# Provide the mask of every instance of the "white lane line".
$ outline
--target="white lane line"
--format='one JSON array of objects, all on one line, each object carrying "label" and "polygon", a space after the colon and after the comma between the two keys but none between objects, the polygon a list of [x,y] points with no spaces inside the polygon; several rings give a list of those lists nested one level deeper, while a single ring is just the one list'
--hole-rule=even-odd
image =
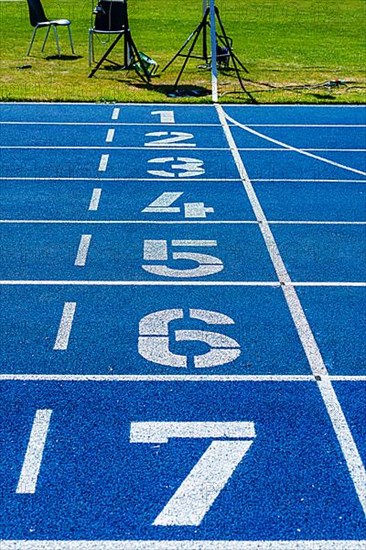
[{"label": "white lane line", "polygon": [[0,286],[24,286],[28,285],[73,286],[214,286],[263,287],[362,287],[366,287],[366,282],[352,282],[335,281],[325,282],[321,281],[301,282],[295,282],[291,281],[284,283],[277,281],[202,281],[191,281],[185,280],[177,281],[173,280],[163,281],[141,280],[83,280],[79,279],[65,280],[25,280],[19,279],[17,280],[0,280]]},{"label": "white lane line", "polygon": [[[71,374],[66,375],[56,374],[0,374],[0,381],[77,381],[81,382],[96,381],[102,382],[106,381],[123,382],[165,382],[169,381],[198,382],[295,382],[315,382],[314,375],[119,375]],[[337,377],[337,380],[348,381],[349,377]],[[365,377],[357,378],[357,381],[366,381],[366,375]]]},{"label": "white lane line", "polygon": [[107,168],[107,166],[109,159],[109,154],[102,154],[100,160],[98,171],[105,172]]},{"label": "white lane line", "polygon": [[100,188],[94,188],[92,194],[88,210],[91,211],[97,211],[99,207],[100,198],[101,198],[102,189]]},{"label": "white lane line", "polygon": [[[40,220],[0,220],[0,224],[88,224],[95,225],[102,224],[106,225],[110,224],[123,225],[129,224],[156,225],[190,225],[195,224],[199,225],[206,224],[212,225],[233,224],[256,225],[259,223],[255,220],[226,220],[228,221],[220,220],[179,220],[175,221],[169,220],[160,221],[154,220],[44,220],[38,219]],[[363,223],[361,222],[353,222],[356,223]]]},{"label": "white lane line", "polygon": [[[286,128],[361,128],[366,128],[366,125],[362,124],[279,124],[257,124],[251,123],[246,125],[251,128],[269,128],[273,127]],[[0,125],[12,125],[61,126],[106,126],[110,125],[110,122],[74,122],[40,121],[0,121]],[[221,127],[220,124],[214,123],[169,123],[179,127]],[[158,123],[136,122],[117,122],[113,125],[122,126],[158,126]],[[236,124],[229,124],[230,127],[236,126]],[[177,104],[173,106],[176,108]]]},{"label": "white lane line", "polygon": [[[0,181],[15,181],[19,182],[28,181],[34,182],[41,181],[65,181],[69,182],[92,181],[100,182],[100,178],[94,177],[54,177],[0,176]],[[254,182],[264,182],[268,183],[275,182],[285,182],[326,183],[366,183],[366,179],[301,179],[291,178],[287,179],[283,178],[272,179],[270,178],[256,178],[251,180]],[[176,178],[163,178],[159,177],[149,178],[136,178],[130,177],[126,178],[108,177],[103,177],[103,182],[152,182],[177,183]],[[193,182],[205,182],[235,183],[242,181],[238,178],[199,178],[195,177]],[[179,182],[192,182],[193,180],[189,178],[179,178]]]},{"label": "white lane line", "polygon": [[[89,220],[58,220],[40,219],[36,220],[30,219],[5,219],[0,221],[0,224],[66,224],[115,225],[141,224],[154,225],[231,225],[258,225],[258,220],[179,220],[175,221],[169,220]],[[362,226],[366,225],[366,221],[323,221],[319,220],[315,221],[301,220],[268,220],[268,224],[273,225],[325,225],[358,226]],[[100,194],[95,199],[95,203],[91,201],[92,208],[89,207],[89,210],[97,210],[99,204]],[[97,191],[102,191],[98,189]]]},{"label": "white lane line", "polygon": [[0,280],[0,285],[54,285],[59,285],[63,286],[67,285],[76,286],[231,286],[270,286],[279,287],[280,283],[277,281],[197,281],[188,281],[183,280],[179,281],[171,280],[166,281],[132,280],[128,281],[124,280],[79,280],[75,279],[73,280]]},{"label": "white lane line", "polygon": [[114,540],[105,541],[99,540],[6,540],[0,541],[0,550],[365,550],[366,540],[349,540],[304,540],[278,541],[274,540],[268,541],[258,540],[260,541],[202,540]]},{"label": "white lane line", "polygon": [[74,266],[83,267],[87,264],[86,263],[87,257],[89,249],[92,236],[93,235],[87,234],[83,234],[80,239],[80,241]]},{"label": "white lane line", "polygon": [[[264,213],[256,195],[237,148],[227,121],[227,116],[221,106],[216,104],[216,109],[230,147],[232,154],[257,220],[261,222],[259,226],[278,277],[280,281],[287,284],[282,286],[285,298],[309,363],[314,376],[328,377],[328,373],[316,341],[294,286],[290,285],[291,281]],[[366,515],[366,471],[349,427],[344,417],[337,397],[329,381],[322,381],[318,386],[348,467],[358,498]]]},{"label": "white lane line", "polygon": [[[24,177],[4,176],[0,176],[0,180],[13,181],[11,180],[22,181],[65,181],[69,182],[74,181],[95,181],[100,182],[100,178],[92,177]],[[126,177],[124,178],[108,177],[103,178],[103,182],[109,181],[112,182],[129,182],[133,181],[140,182],[165,182],[163,183],[172,182],[177,183],[177,179],[173,178],[158,177],[150,178],[138,178]],[[199,178],[195,177],[194,182],[234,182],[241,181],[237,178]],[[179,182],[193,182],[192,178],[179,178]]]},{"label": "white lane line", "polygon": [[16,491],[19,494],[31,494],[35,493],[45,445],[51,417],[52,410],[46,409],[39,409],[36,412],[23,464]]},{"label": "white lane line", "polygon": [[366,183],[366,180],[362,179],[356,179],[358,180],[352,179],[310,179],[308,178],[304,179],[288,178],[290,179],[282,178],[252,178],[251,182],[263,182],[270,183],[274,182],[275,183],[279,182],[284,183],[291,182],[298,183],[296,182],[305,183]]},{"label": "white lane line", "polygon": [[[106,149],[106,146],[79,146],[69,145],[55,146],[33,145],[0,145],[0,150],[82,150],[89,151]],[[293,152],[292,149],[285,149],[280,147],[272,148],[258,147],[260,148],[249,147],[251,148],[238,148],[239,151],[252,152],[266,152],[271,151],[283,153]],[[361,153],[366,151],[366,149],[324,149],[302,148],[301,152],[342,152]],[[187,144],[186,147],[194,147],[195,151],[207,151],[211,152],[220,151],[228,151],[228,147],[198,147],[194,144]],[[134,150],[146,150],[146,146],[108,146],[109,150],[127,151]],[[110,143],[113,142],[115,130],[108,130],[112,133],[106,136],[106,143]],[[162,149],[162,146],[146,144],[150,150],[158,151]],[[178,149],[183,149],[182,145],[177,144],[170,147]]]},{"label": "white lane line", "polygon": [[112,114],[111,119],[114,120],[118,120],[120,112],[120,108],[114,108]]},{"label": "white lane line", "polygon": [[[164,146],[163,144],[159,146],[157,145],[150,145],[146,144],[146,146],[108,146],[110,147],[102,146],[79,146],[67,145],[58,146],[24,145],[4,145],[0,146],[0,149],[9,150],[17,149],[34,150],[84,150],[89,151],[105,149],[114,150],[124,150],[128,151],[133,150],[146,150],[147,145],[150,150],[161,150]],[[198,147],[194,144],[186,144],[184,150],[185,152],[187,147],[194,148],[195,151],[227,151],[228,147]],[[171,148],[183,150],[183,144],[178,145],[172,144]],[[283,151],[283,149],[276,148],[275,151]]]},{"label": "white lane line", "polygon": [[[275,139],[261,133],[245,125],[240,123],[225,113],[225,122],[230,121],[236,126],[241,128],[249,133],[280,146],[291,151],[311,158],[320,161],[342,169],[348,171],[361,175],[366,176],[366,172],[341,164],[331,160],[311,153],[302,149],[297,148],[288,144]],[[228,124],[227,126],[228,130],[230,131]]]},{"label": "white lane line", "polygon": [[112,143],[114,138],[115,130],[110,128],[107,133],[106,140],[107,143]]},{"label": "white lane line", "polygon": [[[267,127],[272,128],[270,127],[281,128],[366,128],[366,125],[362,124],[273,124],[263,123],[261,124],[248,124],[249,127]],[[235,124],[230,124],[230,126],[235,126]]]},{"label": "white lane line", "polygon": [[[359,148],[355,149],[345,148],[325,148],[327,149],[321,148],[301,148],[301,151],[318,152],[365,152],[366,149]],[[250,147],[238,147],[238,151],[253,151],[260,152],[277,151],[286,153],[292,151],[289,149],[285,149],[282,147],[256,147],[258,148]]]},{"label": "white lane line", "polygon": [[[110,126],[110,122],[59,122],[45,121],[41,122],[25,121],[0,121],[0,125],[33,125],[40,126],[38,125],[49,126]],[[220,127],[220,124],[214,123],[177,123],[173,122],[168,125],[173,125],[179,127]],[[113,122],[113,126],[138,126],[155,127],[160,124],[157,122],[148,123],[140,122]],[[174,105],[174,109],[175,107],[178,105]]]},{"label": "white lane line", "polygon": [[53,350],[59,350],[63,351],[67,350],[76,308],[76,302],[65,302],[64,307],[58,331],[56,339]]}]

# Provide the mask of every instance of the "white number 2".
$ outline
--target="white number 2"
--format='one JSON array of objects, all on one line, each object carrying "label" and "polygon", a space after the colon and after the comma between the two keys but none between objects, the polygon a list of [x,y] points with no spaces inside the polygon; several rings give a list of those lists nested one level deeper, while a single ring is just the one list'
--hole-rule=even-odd
[{"label": "white number 2", "polygon": [[[178,269],[174,269],[164,264],[151,265],[145,264],[141,267],[146,271],[153,274],[166,277],[182,277],[186,278],[195,277],[208,276],[222,271],[224,266],[221,260],[215,256],[201,253],[183,251],[185,252],[173,252],[172,255],[173,260],[188,260],[196,262],[198,265],[192,268]],[[144,240],[144,261],[168,261],[168,242],[165,240]],[[217,247],[217,241],[213,240],[171,240],[171,246],[176,247]]]},{"label": "white number 2", "polygon": [[212,505],[233,474],[236,468],[250,448],[256,435],[254,422],[131,422],[130,443],[167,443],[172,438],[198,438],[213,439],[208,448],[201,457],[153,522],[154,526],[199,526]]}]

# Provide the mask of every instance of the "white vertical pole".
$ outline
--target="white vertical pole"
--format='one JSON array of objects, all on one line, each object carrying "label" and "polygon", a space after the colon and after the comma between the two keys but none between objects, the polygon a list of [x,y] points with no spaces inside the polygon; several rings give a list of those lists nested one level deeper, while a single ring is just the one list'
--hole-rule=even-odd
[{"label": "white vertical pole", "polygon": [[216,104],[218,101],[217,73],[217,55],[216,48],[217,44],[216,33],[215,3],[215,0],[210,0],[210,20],[211,42],[211,70],[212,92],[212,101]]}]

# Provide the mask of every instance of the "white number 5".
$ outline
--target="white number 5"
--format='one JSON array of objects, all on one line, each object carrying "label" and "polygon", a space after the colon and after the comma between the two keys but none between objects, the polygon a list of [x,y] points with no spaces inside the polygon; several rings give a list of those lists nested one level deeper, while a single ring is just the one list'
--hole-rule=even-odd
[{"label": "white number 5", "polygon": [[[143,264],[142,268],[146,271],[153,274],[166,277],[185,277],[183,278],[193,277],[208,276],[222,271],[224,266],[221,260],[215,256],[201,253],[184,251],[185,252],[173,252],[172,255],[173,260],[188,260],[197,262],[197,266],[192,268],[180,269],[173,269],[164,264],[152,265]],[[144,261],[168,261],[168,242],[165,240],[144,240]],[[174,247],[216,247],[218,243],[214,240],[172,240],[171,245]]]}]

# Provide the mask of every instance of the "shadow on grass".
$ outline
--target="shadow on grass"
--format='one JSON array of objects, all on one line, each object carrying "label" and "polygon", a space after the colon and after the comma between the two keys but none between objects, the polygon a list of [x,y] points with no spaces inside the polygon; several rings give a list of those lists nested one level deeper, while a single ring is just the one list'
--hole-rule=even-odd
[{"label": "shadow on grass", "polygon": [[312,93],[308,95],[310,95],[315,98],[317,99],[326,100],[326,101],[331,100],[333,101],[337,99],[336,98],[334,95],[328,94],[316,93]]},{"label": "shadow on grass", "polygon": [[53,56],[48,56],[44,58],[48,61],[60,60],[58,61],[75,61],[83,58],[83,56],[79,55],[60,55],[62,56],[55,55],[51,55]]},{"label": "shadow on grass", "polygon": [[201,86],[189,85],[182,85],[175,88],[174,85],[164,84],[160,84],[154,85],[153,83],[147,84],[139,83],[135,83],[134,86],[139,89],[143,89],[152,90],[165,96],[172,97],[180,98],[189,97],[204,97],[211,94],[211,90]]}]

